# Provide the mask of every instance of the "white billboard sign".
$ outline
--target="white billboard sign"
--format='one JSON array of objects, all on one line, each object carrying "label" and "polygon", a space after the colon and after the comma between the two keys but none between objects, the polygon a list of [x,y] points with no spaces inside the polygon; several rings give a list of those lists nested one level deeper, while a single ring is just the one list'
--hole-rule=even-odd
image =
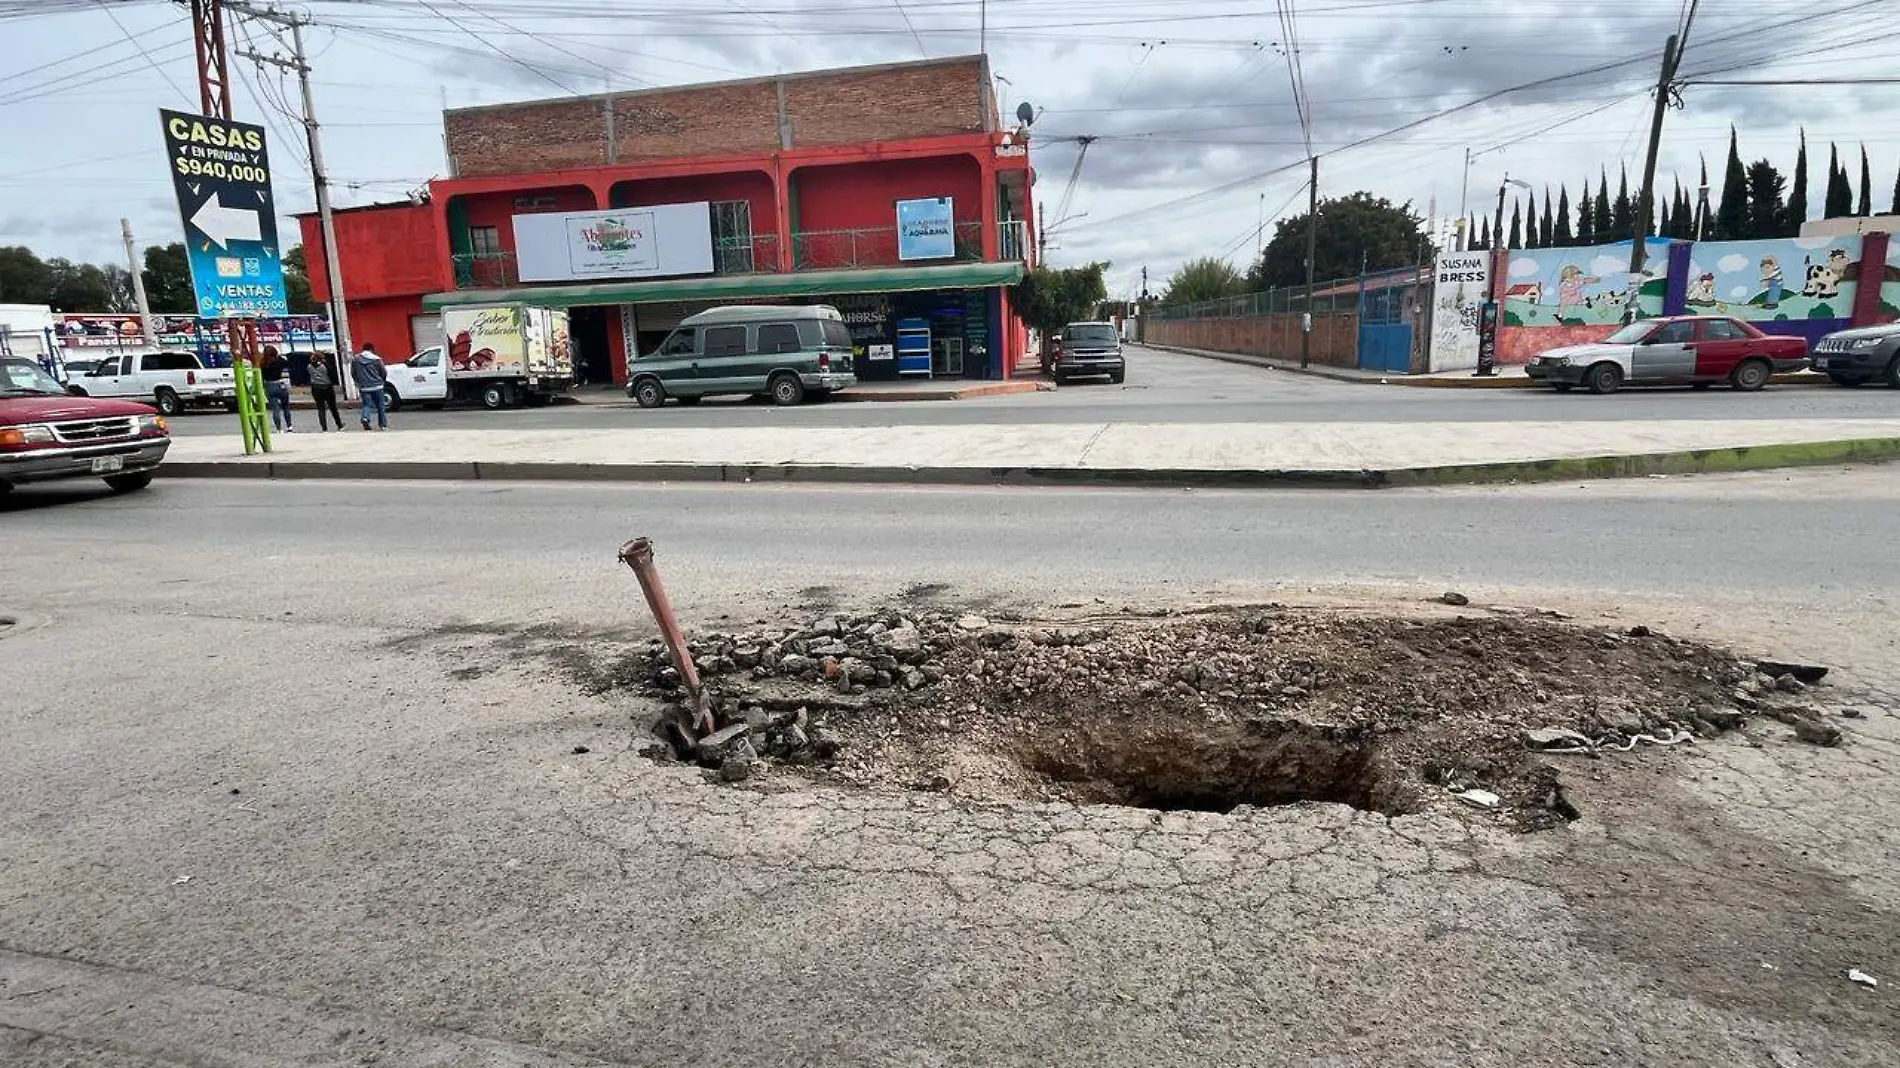
[{"label": "white billboard sign", "polygon": [[1428,369],[1432,372],[1477,368],[1479,356],[1479,321],[1490,283],[1490,251],[1440,253],[1437,259],[1434,280]]},{"label": "white billboard sign", "polygon": [[554,281],[706,274],[714,270],[709,203],[697,202],[586,212],[521,214],[513,216],[518,278],[524,282]]}]

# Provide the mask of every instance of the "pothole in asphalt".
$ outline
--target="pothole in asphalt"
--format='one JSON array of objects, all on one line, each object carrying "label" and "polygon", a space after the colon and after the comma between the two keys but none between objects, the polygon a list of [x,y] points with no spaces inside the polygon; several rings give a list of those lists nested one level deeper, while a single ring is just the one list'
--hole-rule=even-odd
[{"label": "pothole in asphalt", "polygon": [[1265,807],[1303,802],[1330,802],[1396,816],[1410,810],[1400,790],[1392,788],[1368,741],[1301,724],[1286,724],[1200,731],[1177,728],[1129,732],[1082,729],[1063,734],[1036,735],[1022,741],[1012,756],[1027,773],[1043,776],[1073,800],[1159,810],[1228,813],[1241,806]]},{"label": "pothole in asphalt", "polygon": [[712,778],[772,791],[827,787],[929,791],[972,799],[1120,805],[1149,809],[1230,812],[1243,807],[1330,802],[1390,815],[1437,809],[1504,817],[1527,829],[1553,825],[1578,815],[1561,789],[1561,761],[1543,749],[1652,753],[1732,730],[1757,713],[1809,719],[1799,680],[1764,678],[1755,663],[1715,647],[1649,631],[1580,626],[1544,613],[1422,604],[1412,613],[1254,606],[1191,611],[1057,611],[1048,618],[970,615],[910,604],[889,610],[698,634],[692,642],[718,728],[702,738],[675,672],[657,641],[632,657],[583,669],[584,682],[600,693],[630,687],[664,703],[649,755],[664,761],[700,763]]}]

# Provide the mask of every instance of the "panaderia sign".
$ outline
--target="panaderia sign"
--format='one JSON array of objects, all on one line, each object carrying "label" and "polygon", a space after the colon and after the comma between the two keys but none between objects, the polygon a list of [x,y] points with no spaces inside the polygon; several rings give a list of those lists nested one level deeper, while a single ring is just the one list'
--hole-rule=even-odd
[{"label": "panaderia sign", "polygon": [[714,270],[709,203],[697,202],[586,212],[521,214],[513,217],[518,277],[525,282],[637,277],[659,277],[710,273]]}]

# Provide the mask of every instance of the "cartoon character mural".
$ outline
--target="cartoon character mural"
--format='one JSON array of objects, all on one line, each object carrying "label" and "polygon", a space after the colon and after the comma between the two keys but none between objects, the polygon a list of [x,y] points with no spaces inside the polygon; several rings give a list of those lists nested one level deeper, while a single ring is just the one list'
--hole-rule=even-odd
[{"label": "cartoon character mural", "polygon": [[[1851,236],[1698,243],[1693,250],[1685,302],[1700,311],[1731,315],[1759,322],[1848,318],[1852,311],[1861,237]],[[1792,287],[1786,279],[1791,272],[1797,282]]]},{"label": "cartoon character mural", "polygon": [[1646,240],[1643,272],[1633,277],[1628,270],[1630,248],[1627,242],[1592,247],[1514,250],[1510,253],[1502,323],[1508,327],[1615,326],[1631,316],[1659,316],[1665,294],[1669,241],[1660,237]]},{"label": "cartoon character mural", "polygon": [[[1783,290],[1784,277],[1776,257],[1769,255],[1762,258],[1760,262],[1760,276],[1764,292],[1763,307],[1771,309],[1778,307]],[[1706,274],[1702,277],[1710,279],[1712,297],[1713,279],[1712,274]]]}]

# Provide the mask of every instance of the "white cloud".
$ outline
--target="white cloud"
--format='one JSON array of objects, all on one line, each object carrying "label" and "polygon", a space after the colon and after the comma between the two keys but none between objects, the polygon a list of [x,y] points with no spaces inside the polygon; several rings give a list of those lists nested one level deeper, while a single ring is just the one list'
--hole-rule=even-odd
[{"label": "white cloud", "polygon": [[1791,239],[1795,246],[1804,250],[1813,250],[1825,247],[1837,239],[1829,237],[1805,237]]},{"label": "white cloud", "polygon": [[1742,285],[1732,287],[1728,294],[1731,300],[1742,301],[1746,301],[1754,295],[1748,286]]},{"label": "white cloud", "polygon": [[1613,275],[1628,273],[1629,261],[1625,258],[1621,258],[1605,255],[1600,255],[1591,263],[1591,272],[1603,278],[1607,278]]},{"label": "white cloud", "polygon": [[1749,264],[1749,258],[1740,254],[1732,253],[1721,258],[1717,263],[1717,268],[1720,272],[1729,273],[1744,270]]},{"label": "white cloud", "polygon": [[1510,261],[1509,276],[1515,278],[1533,276],[1540,272],[1540,264],[1536,259],[1529,257],[1520,257]]}]

